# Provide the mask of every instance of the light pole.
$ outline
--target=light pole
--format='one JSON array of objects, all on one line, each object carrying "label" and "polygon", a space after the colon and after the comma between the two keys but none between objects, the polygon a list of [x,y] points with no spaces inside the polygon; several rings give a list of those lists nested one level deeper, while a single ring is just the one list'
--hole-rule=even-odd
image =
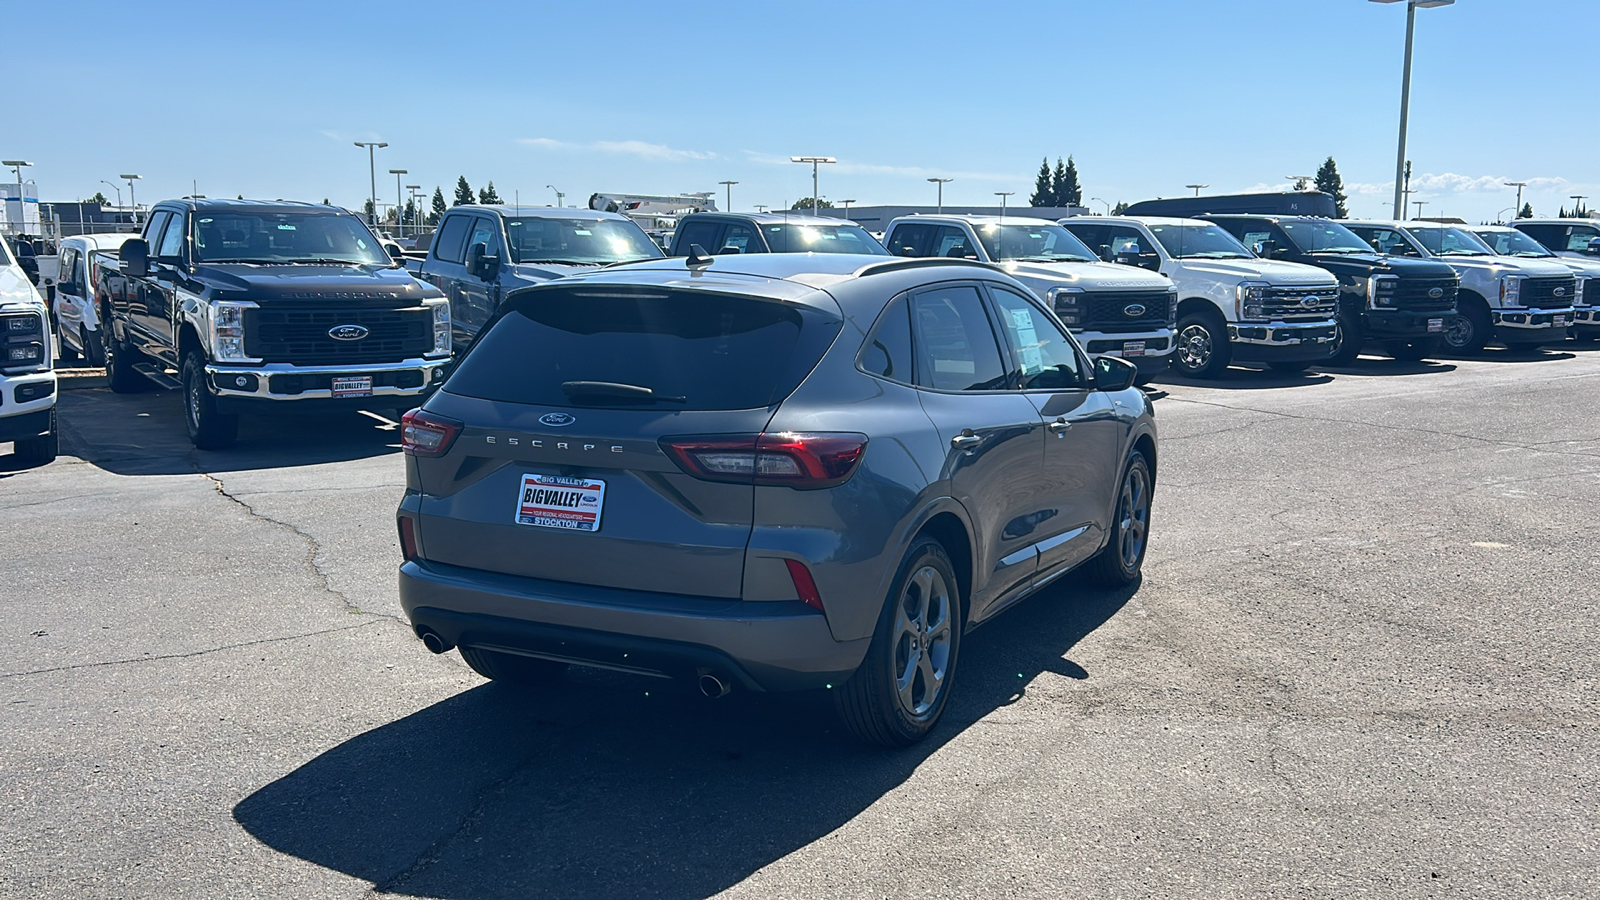
[{"label": "light pole", "polygon": [[1412,202],[1417,208],[1416,214],[1413,219],[1420,220],[1421,216],[1422,207],[1430,201],[1421,200]]},{"label": "light pole", "polygon": [[552,185],[547,184],[546,187],[554,192],[557,200],[556,205],[557,208],[562,208],[564,201],[564,193],[558,190]]},{"label": "light pole", "polygon": [[1012,192],[995,192],[995,195],[1001,197],[1001,211],[1000,216],[1003,222],[1007,203],[1007,198],[1015,193],[1014,191]]},{"label": "light pole", "polygon": [[813,215],[819,215],[818,203],[820,198],[818,187],[818,165],[823,164],[833,164],[837,162],[836,158],[820,156],[791,156],[791,162],[798,163],[809,163],[813,165],[813,204],[812,211]]},{"label": "light pole", "polygon": [[407,184],[406,188],[409,194],[409,201],[412,207],[413,213],[411,225],[413,236],[420,234],[421,229],[420,224],[420,206],[418,202],[418,192],[422,189],[421,185]]},{"label": "light pole", "polygon": [[1315,176],[1296,175],[1284,176],[1294,183],[1294,191],[1305,191],[1310,183],[1314,181]]},{"label": "light pole", "polygon": [[1091,201],[1100,202],[1106,206],[1106,214],[1108,217],[1111,213],[1111,204],[1103,199],[1095,197],[1090,197]]},{"label": "light pole", "polygon": [[768,205],[762,204],[755,204],[755,207],[758,212],[763,214],[767,212],[769,208]]},{"label": "light pole", "polygon": [[1200,190],[1209,187],[1209,184],[1188,184],[1184,186],[1187,188],[1193,189],[1197,198],[1200,194]]},{"label": "light pole", "polygon": [[936,183],[938,190],[936,212],[942,213],[942,189],[944,184],[954,181],[953,178],[928,177],[926,180],[931,183]]},{"label": "light pole", "polygon": [[122,174],[118,177],[127,181],[130,189],[130,204],[133,209],[134,223],[136,226],[139,222],[139,208],[136,199],[133,181],[141,179],[142,176],[138,174]]},{"label": "light pole", "polygon": [[[1398,138],[1394,202],[1394,213],[1397,220],[1402,219],[1404,210],[1402,188],[1405,164],[1410,82],[1412,65],[1415,12],[1417,8],[1435,8],[1453,4],[1455,0],[1403,0],[1407,5],[1407,17]],[[1402,0],[1372,0],[1372,2],[1387,3],[1402,2]]]},{"label": "light pole", "polygon": [[1573,219],[1583,217],[1580,213],[1582,213],[1582,201],[1588,197],[1588,195],[1569,195],[1569,199],[1574,199],[1576,202],[1572,215]]},{"label": "light pole", "polygon": [[1517,198],[1515,208],[1518,216],[1522,208],[1522,193],[1523,189],[1528,183],[1524,181],[1506,182],[1505,185],[1517,188]]},{"label": "light pole", "polygon": [[356,141],[353,145],[369,149],[369,163],[371,215],[368,224],[375,228],[377,224],[377,205],[375,181],[375,149],[387,147],[387,142],[369,142]]},{"label": "light pole", "polygon": [[730,180],[724,180],[717,183],[726,187],[726,195],[727,211],[732,212],[731,195],[731,187],[739,183],[738,181]]},{"label": "light pole", "polygon": [[1496,215],[1497,224],[1502,224],[1506,221],[1503,217],[1503,213],[1507,211],[1516,211],[1520,208],[1515,206],[1500,210]]},{"label": "light pole", "polygon": [[848,211],[850,203],[857,202],[853,199],[841,200],[841,202],[843,208],[844,218],[849,219]]},{"label": "light pole", "polygon": [[402,194],[401,175],[408,174],[408,170],[402,169],[390,169],[388,173],[396,175],[397,202],[395,207],[396,211],[396,224],[398,232],[402,237],[404,234],[403,222],[401,214],[402,207]]},{"label": "light pole", "polygon": [[102,179],[99,181],[113,187],[115,193],[117,198],[117,207],[121,209],[120,192],[120,186],[108,180]]}]

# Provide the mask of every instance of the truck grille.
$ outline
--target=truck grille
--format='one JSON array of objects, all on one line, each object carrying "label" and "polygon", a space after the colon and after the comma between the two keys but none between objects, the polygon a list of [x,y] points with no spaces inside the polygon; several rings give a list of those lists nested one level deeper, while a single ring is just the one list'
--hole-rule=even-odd
[{"label": "truck grille", "polygon": [[[1456,304],[1459,280],[1453,276],[1448,278],[1399,278],[1397,286],[1394,306],[1400,309],[1422,311],[1443,311],[1453,309]],[[1434,297],[1429,294],[1437,288],[1440,292],[1440,296]]]},{"label": "truck grille", "polygon": [[[1174,293],[1164,291],[1135,291],[1089,292],[1084,294],[1082,323],[1078,327],[1084,330],[1111,333],[1144,332],[1167,327],[1174,311]],[[1145,308],[1137,315],[1130,315],[1128,309],[1141,307]]]},{"label": "truck grille", "polygon": [[[394,310],[370,309],[327,310],[319,309],[281,309],[263,308],[245,310],[245,353],[265,361],[310,366],[375,364],[396,362],[420,356],[433,349],[432,314],[427,308]],[[357,325],[367,329],[367,335],[361,340],[335,340],[329,330],[346,325]]]},{"label": "truck grille", "polygon": [[1543,277],[1526,279],[1521,286],[1519,304],[1526,307],[1547,308],[1558,308],[1572,306],[1576,295],[1576,277]]},{"label": "truck grille", "polygon": [[1268,289],[1262,307],[1265,318],[1284,321],[1325,319],[1334,315],[1338,301],[1338,288],[1331,286],[1303,286],[1299,287],[1274,287]]}]

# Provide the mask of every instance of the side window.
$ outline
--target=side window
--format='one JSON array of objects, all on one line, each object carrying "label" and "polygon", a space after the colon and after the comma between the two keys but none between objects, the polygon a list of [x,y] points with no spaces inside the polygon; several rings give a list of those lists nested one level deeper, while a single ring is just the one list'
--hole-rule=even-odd
[{"label": "side window", "polygon": [[466,245],[469,251],[471,247],[479,243],[486,244],[486,255],[493,256],[501,256],[502,246],[498,221],[492,217],[474,216],[472,231]]},{"label": "side window", "polygon": [[87,297],[92,294],[92,287],[88,284],[86,258],[82,253],[74,250],[72,263],[70,271],[72,280],[79,285],[83,296]]},{"label": "side window", "polygon": [[75,250],[68,248],[60,251],[58,266],[60,274],[59,281],[71,281],[75,283],[80,281],[73,270],[76,254]]},{"label": "side window", "polygon": [[1142,255],[1154,252],[1153,241],[1146,241],[1141,233],[1137,229],[1122,226],[1108,228],[1108,250],[1113,257],[1121,253],[1130,253]]},{"label": "side window", "polygon": [[463,261],[466,232],[470,223],[470,217],[465,215],[454,215],[446,217],[435,238],[432,249],[434,258],[447,262],[459,263]]},{"label": "side window", "polygon": [[911,307],[916,364],[916,382],[919,386],[942,391],[986,391],[1007,389],[1010,385],[981,296],[974,286],[952,286],[932,289],[912,296]]},{"label": "side window", "polygon": [[158,249],[155,255],[158,259],[175,261],[180,257],[186,232],[186,217],[179,214],[174,214],[166,228]]},{"label": "side window", "polygon": [[1561,248],[1565,240],[1565,227],[1552,225],[1522,225],[1517,228],[1549,249],[1554,250]]},{"label": "side window", "polygon": [[881,315],[863,346],[859,360],[864,371],[887,379],[909,384],[914,382],[910,321],[906,296],[902,295],[893,300]]},{"label": "side window", "polygon": [[1573,226],[1570,231],[1565,249],[1569,251],[1585,251],[1591,241],[1600,236],[1600,231],[1593,227],[1581,226]]},{"label": "side window", "polygon": [[897,225],[885,242],[892,255],[907,257],[919,257],[928,255],[926,250],[929,236],[933,230],[933,226],[918,224]]},{"label": "side window", "polygon": [[146,228],[144,232],[150,255],[156,255],[161,243],[164,229],[172,214],[164,209],[152,214],[146,224]]},{"label": "side window", "polygon": [[1277,241],[1280,247],[1285,246],[1282,242],[1274,233],[1270,226],[1258,223],[1242,223],[1228,222],[1218,224],[1237,238],[1254,253],[1260,255],[1263,251],[1265,243],[1269,241]]},{"label": "side window", "polygon": [[759,236],[749,226],[733,223],[728,225],[717,252],[721,253],[731,248],[740,253],[758,253],[763,252],[763,245]]},{"label": "side window", "polygon": [[1403,235],[1393,229],[1370,228],[1357,230],[1357,234],[1365,240],[1379,252],[1387,255],[1402,256],[1420,256],[1418,252]]},{"label": "side window", "polygon": [[677,231],[676,245],[679,254],[686,256],[691,252],[691,244],[697,244],[709,253],[714,253],[722,247],[716,240],[723,226],[721,222],[713,221],[697,221],[681,225]]},{"label": "side window", "polygon": [[990,287],[999,311],[998,318],[1013,354],[1013,370],[1019,373],[1019,382],[1024,390],[1062,389],[1077,388],[1083,385],[1079,358],[1072,343],[1047,313],[1022,295],[1004,288]]},{"label": "side window", "polygon": [[1108,227],[1101,225],[1072,223],[1063,226],[1098,255],[1104,258],[1109,257],[1109,250]]},{"label": "side window", "polygon": [[965,231],[954,226],[937,226],[933,238],[931,256],[940,257],[978,259],[977,253]]}]

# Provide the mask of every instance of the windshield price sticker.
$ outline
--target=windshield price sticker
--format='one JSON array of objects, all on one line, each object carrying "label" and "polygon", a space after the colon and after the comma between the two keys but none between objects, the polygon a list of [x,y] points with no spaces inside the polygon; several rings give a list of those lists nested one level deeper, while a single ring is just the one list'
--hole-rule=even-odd
[{"label": "windshield price sticker", "polygon": [[541,527],[590,532],[598,531],[603,504],[605,483],[600,480],[535,474],[523,474],[517,501],[515,521],[520,524]]},{"label": "windshield price sticker", "polygon": [[372,396],[372,376],[361,376],[359,377],[334,377],[331,381],[331,393],[334,398],[356,398]]},{"label": "windshield price sticker", "polygon": [[1141,357],[1145,355],[1146,345],[1144,341],[1125,341],[1122,350],[1123,357]]},{"label": "windshield price sticker", "polygon": [[1427,332],[1443,332],[1443,318],[1430,318],[1427,322]]}]

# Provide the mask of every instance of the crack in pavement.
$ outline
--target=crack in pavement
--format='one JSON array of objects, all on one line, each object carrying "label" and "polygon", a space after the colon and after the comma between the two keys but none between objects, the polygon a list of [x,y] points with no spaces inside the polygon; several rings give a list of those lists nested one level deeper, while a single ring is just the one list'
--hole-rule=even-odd
[{"label": "crack in pavement", "polygon": [[6,679],[65,671],[197,657],[223,651],[312,637],[362,628],[377,623],[373,620],[352,625],[230,644],[195,651],[67,665],[12,673],[0,673],[0,679]]}]

